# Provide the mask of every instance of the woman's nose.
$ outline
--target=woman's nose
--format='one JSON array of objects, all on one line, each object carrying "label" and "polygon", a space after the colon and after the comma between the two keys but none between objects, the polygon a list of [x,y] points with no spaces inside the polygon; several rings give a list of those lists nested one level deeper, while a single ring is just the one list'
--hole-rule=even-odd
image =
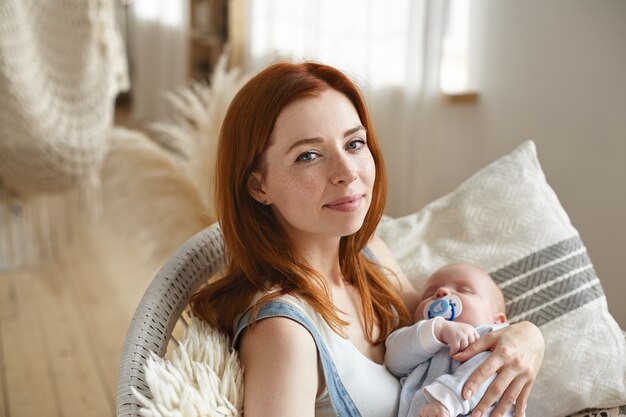
[{"label": "woman's nose", "polygon": [[347,156],[343,155],[339,155],[335,160],[335,164],[332,176],[332,182],[335,184],[349,184],[356,180],[357,176],[355,168],[352,163]]},{"label": "woman's nose", "polygon": [[435,293],[435,298],[440,298],[448,295],[451,293],[449,289],[446,287],[439,287]]}]

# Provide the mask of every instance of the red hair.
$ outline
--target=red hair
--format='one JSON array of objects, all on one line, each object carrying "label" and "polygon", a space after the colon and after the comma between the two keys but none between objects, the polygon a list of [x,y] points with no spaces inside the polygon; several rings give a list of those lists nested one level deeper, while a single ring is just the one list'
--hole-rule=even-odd
[{"label": "red hair", "polygon": [[[278,115],[285,106],[297,99],[319,95],[324,90],[333,89],[343,94],[352,102],[368,135],[368,145],[376,166],[371,205],[359,231],[352,235],[341,238],[339,256],[341,271],[346,280],[358,290],[361,298],[367,338],[373,343],[382,342],[390,332],[399,326],[409,323],[410,315],[399,293],[377,265],[366,258],[362,252],[374,232],[383,212],[386,196],[386,176],[381,151],[363,98],[355,84],[341,72],[329,66],[310,62],[297,64],[284,62],[271,65],[251,79],[235,96],[227,112],[221,129],[216,160],[216,208],[229,258],[229,263],[224,277],[211,282],[202,288],[191,299],[192,312],[232,336],[236,318],[250,306],[255,295],[274,289],[278,291],[267,294],[254,304],[253,315],[264,302],[283,294],[291,294],[309,303],[325,320],[329,325],[339,331],[345,322],[340,319],[330,297],[324,280],[294,249],[268,207],[259,204],[248,191],[248,180],[251,174],[261,168],[263,154],[268,145]],[[374,340],[373,327],[377,322],[381,334]]]}]

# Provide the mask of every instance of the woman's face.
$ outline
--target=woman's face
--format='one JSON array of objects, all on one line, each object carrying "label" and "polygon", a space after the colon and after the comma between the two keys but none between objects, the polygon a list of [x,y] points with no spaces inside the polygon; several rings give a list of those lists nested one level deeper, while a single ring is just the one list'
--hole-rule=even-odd
[{"label": "woman's face", "polygon": [[263,169],[252,174],[250,185],[251,194],[259,201],[270,204],[276,218],[292,240],[297,243],[307,239],[323,237],[339,237],[353,234],[360,229],[370,205],[375,175],[375,164],[367,143],[367,135],[355,108],[348,98],[335,90],[328,89],[316,96],[299,99],[286,106],[279,114],[268,145],[263,157]]}]

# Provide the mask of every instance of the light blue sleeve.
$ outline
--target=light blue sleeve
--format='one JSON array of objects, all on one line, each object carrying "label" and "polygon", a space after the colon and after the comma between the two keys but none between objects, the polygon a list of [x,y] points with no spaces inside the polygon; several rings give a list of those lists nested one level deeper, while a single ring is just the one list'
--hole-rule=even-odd
[{"label": "light blue sleeve", "polygon": [[[423,388],[426,398],[430,401],[436,399],[446,406],[451,416],[464,415],[469,414],[476,406],[485,394],[491,384],[495,379],[497,374],[493,375],[484,382],[470,400],[465,400],[462,395],[462,390],[465,384],[474,371],[491,355],[491,352],[481,352],[460,365],[450,374],[443,374],[430,384]],[[477,329],[482,335],[492,330],[494,330],[504,326],[490,326],[486,329],[482,328]],[[512,415],[511,409],[506,415]]]},{"label": "light blue sleeve", "polygon": [[411,326],[401,328],[395,331],[387,337],[386,342],[385,364],[391,373],[398,377],[403,377],[409,375],[417,366],[433,357],[433,355],[445,345],[435,338],[433,330],[434,319],[432,320],[421,320]]},{"label": "light blue sleeve", "polygon": [[464,415],[469,413],[473,410],[484,395],[496,376],[495,374],[482,384],[470,400],[465,400],[462,396],[462,390],[464,385],[472,374],[491,353],[489,352],[482,352],[460,365],[453,374],[444,374],[440,376],[428,386],[424,387],[424,392],[428,401],[437,400],[447,407],[451,416]]}]

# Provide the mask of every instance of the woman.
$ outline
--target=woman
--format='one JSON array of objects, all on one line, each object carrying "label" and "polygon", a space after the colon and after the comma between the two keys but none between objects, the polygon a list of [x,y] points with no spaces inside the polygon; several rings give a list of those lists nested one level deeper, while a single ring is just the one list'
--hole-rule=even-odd
[{"label": "woman", "polygon": [[[223,122],[217,156],[217,210],[230,260],[225,276],[200,290],[191,301],[195,313],[235,338],[244,367],[244,412],[246,416],[312,416],[339,415],[396,416],[400,386],[382,365],[385,337],[395,329],[408,323],[419,298],[382,241],[373,235],[383,212],[386,192],[384,164],[365,104],[358,89],[345,75],[331,67],[314,63],[277,63],[265,69],[249,81],[235,97]],[[497,371],[498,376],[474,412],[476,416],[502,397],[492,416],[499,416],[516,400],[517,415],[523,415],[525,403],[543,357],[544,342],[538,329],[529,323],[521,323],[486,336],[458,357],[463,361],[483,350],[494,349],[494,354],[467,382],[464,393],[470,396],[479,384]]]}]

